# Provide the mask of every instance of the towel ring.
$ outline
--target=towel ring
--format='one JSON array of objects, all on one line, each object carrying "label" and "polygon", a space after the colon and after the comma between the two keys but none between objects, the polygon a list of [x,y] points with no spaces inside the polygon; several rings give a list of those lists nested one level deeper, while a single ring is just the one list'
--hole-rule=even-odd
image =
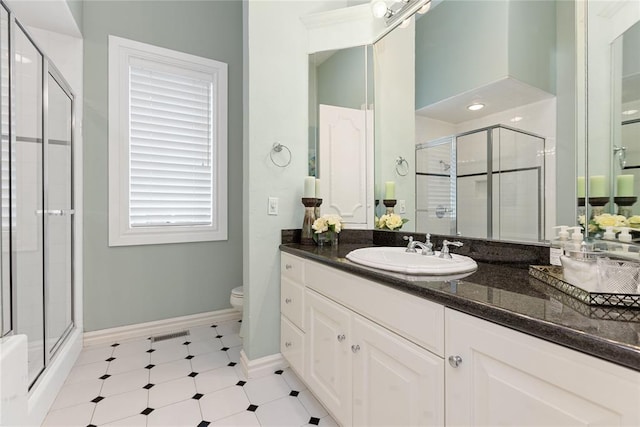
[{"label": "towel ring", "polygon": [[397,174],[401,176],[405,176],[408,174],[409,170],[409,165],[407,160],[401,156],[398,156],[395,161],[396,162],[395,169]]},{"label": "towel ring", "polygon": [[[290,164],[292,159],[292,155],[290,149],[286,146],[278,142],[275,142],[272,147],[272,148],[270,152],[270,158],[273,164],[277,166],[282,168],[286,167]],[[284,163],[279,163],[275,161],[273,157],[274,153],[281,153],[284,148],[288,154],[288,160]]]}]

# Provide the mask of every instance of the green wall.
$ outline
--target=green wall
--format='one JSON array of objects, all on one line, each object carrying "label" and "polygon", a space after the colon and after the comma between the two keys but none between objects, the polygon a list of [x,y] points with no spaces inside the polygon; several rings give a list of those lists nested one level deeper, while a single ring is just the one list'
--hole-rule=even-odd
[{"label": "green wall", "polygon": [[[84,193],[84,329],[90,331],[228,308],[231,288],[242,285],[242,123],[242,1],[102,1],[86,1],[83,12],[84,42]],[[107,174],[108,142],[108,38],[109,34],[226,62],[229,66],[228,139],[228,208],[229,220],[228,241],[178,244],[114,247],[108,247],[108,178]]]},{"label": "green wall", "polygon": [[366,56],[367,48],[361,46],[339,50],[317,67],[317,98],[319,104],[323,104],[355,109],[361,109],[363,104],[367,103],[366,96]]},{"label": "green wall", "polygon": [[69,8],[78,27],[81,32],[83,31],[83,16],[84,0],[66,0]]},{"label": "green wall", "polygon": [[445,0],[416,22],[416,110],[421,108],[507,77],[511,77],[555,95],[556,85],[556,65],[555,60],[556,38],[556,1],[538,0],[481,1],[472,0]]}]

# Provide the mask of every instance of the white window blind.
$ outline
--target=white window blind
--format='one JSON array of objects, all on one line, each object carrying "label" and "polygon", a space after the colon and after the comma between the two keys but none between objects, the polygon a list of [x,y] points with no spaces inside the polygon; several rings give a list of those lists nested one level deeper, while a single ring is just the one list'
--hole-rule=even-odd
[{"label": "white window blind", "polygon": [[212,225],[214,192],[212,166],[215,162],[213,118],[213,102],[215,82],[187,70],[166,71],[153,62],[137,59],[130,62],[130,206],[129,218],[131,227],[170,225]]},{"label": "white window blind", "polygon": [[228,206],[227,150],[228,66],[223,62],[109,35],[109,246],[117,246],[216,241],[227,240]]}]

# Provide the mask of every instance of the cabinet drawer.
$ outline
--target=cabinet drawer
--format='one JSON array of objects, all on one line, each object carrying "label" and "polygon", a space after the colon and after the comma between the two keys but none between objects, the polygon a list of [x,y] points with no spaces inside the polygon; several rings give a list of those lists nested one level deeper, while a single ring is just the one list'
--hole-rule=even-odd
[{"label": "cabinet drawer", "polygon": [[321,264],[309,261],[305,266],[306,272],[306,286],[349,308],[439,356],[444,358],[444,306],[415,296]]},{"label": "cabinet drawer", "polygon": [[292,368],[301,378],[304,378],[304,333],[301,331],[283,316],[281,316],[281,352],[283,356],[289,363]]},{"label": "cabinet drawer", "polygon": [[284,252],[281,252],[281,273],[282,277],[288,277],[294,281],[302,284],[304,281],[304,260],[300,258],[296,257]]},{"label": "cabinet drawer", "polygon": [[297,283],[286,277],[282,277],[281,282],[281,313],[285,316],[295,325],[304,331],[304,288],[301,284]]}]

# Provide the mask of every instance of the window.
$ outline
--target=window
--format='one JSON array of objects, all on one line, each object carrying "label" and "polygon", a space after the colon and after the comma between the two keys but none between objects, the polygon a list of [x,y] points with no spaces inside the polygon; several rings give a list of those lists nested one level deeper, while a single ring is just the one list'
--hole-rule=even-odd
[{"label": "window", "polygon": [[109,246],[116,246],[222,240],[227,240],[227,65],[220,62],[109,35]]}]

